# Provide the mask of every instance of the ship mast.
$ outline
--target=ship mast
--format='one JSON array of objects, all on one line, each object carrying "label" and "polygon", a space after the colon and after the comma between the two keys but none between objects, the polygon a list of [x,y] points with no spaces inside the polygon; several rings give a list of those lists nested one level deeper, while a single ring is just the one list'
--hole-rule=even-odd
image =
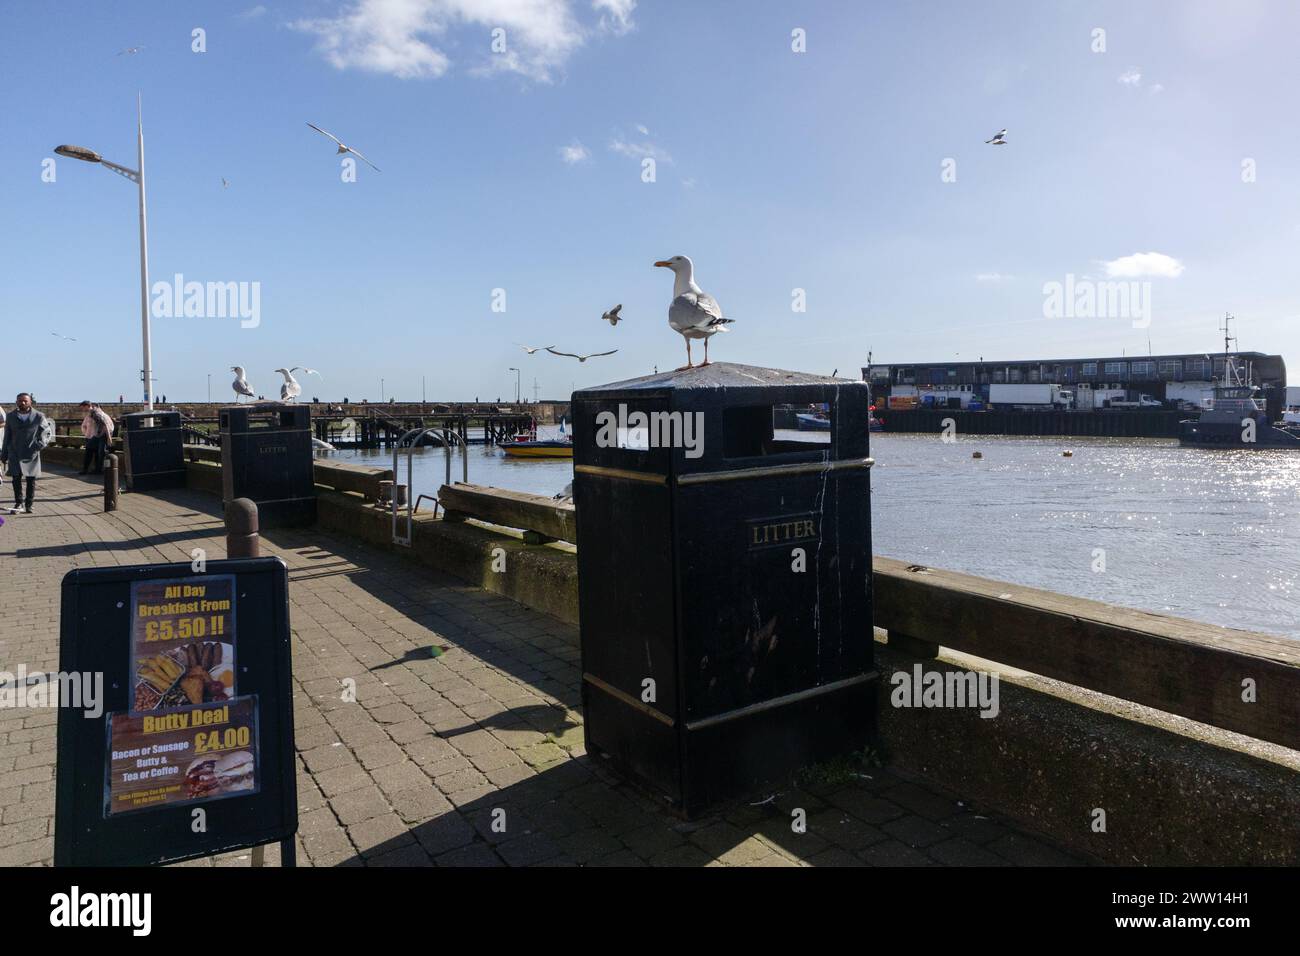
[{"label": "ship mast", "polygon": [[1229,313],[1225,313],[1221,329],[1224,334],[1224,355],[1225,363],[1224,367],[1223,384],[1228,387],[1236,386],[1241,384],[1239,372],[1234,366],[1230,357],[1231,345],[1238,340],[1230,334],[1230,324],[1234,317]]}]

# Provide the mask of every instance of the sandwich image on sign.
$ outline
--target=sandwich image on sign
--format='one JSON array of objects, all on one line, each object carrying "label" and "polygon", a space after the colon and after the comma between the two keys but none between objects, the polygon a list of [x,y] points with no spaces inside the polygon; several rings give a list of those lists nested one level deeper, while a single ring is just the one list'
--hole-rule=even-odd
[{"label": "sandwich image on sign", "polygon": [[203,758],[192,763],[185,773],[186,797],[191,799],[216,796],[243,791],[251,791],[255,786],[254,757],[247,751],[237,751],[218,758]]}]

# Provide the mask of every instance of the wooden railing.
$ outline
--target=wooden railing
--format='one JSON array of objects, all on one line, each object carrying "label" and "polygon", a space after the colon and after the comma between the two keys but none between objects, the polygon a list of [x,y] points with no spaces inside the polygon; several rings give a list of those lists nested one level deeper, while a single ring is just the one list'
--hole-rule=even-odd
[{"label": "wooden railing", "polygon": [[941,646],[1287,747],[1300,750],[1300,641],[1124,608],[1003,582],[876,557],[873,563],[874,625],[934,647]]},{"label": "wooden railing", "polygon": [[453,485],[443,485],[438,492],[438,500],[444,510],[445,520],[460,520],[470,517],[501,526],[525,530],[525,539],[532,544],[558,540],[576,543],[575,509],[570,501],[562,501],[538,495],[463,483]]},{"label": "wooden railing", "polygon": [[[1300,749],[1300,641],[1124,608],[1009,583],[877,557],[873,560],[873,614],[875,626],[888,632],[891,641],[930,657],[943,647],[1293,749]],[[455,485],[442,487],[438,498],[452,519],[469,517],[534,533],[540,540],[576,541],[574,505],[539,496],[474,485]]]}]

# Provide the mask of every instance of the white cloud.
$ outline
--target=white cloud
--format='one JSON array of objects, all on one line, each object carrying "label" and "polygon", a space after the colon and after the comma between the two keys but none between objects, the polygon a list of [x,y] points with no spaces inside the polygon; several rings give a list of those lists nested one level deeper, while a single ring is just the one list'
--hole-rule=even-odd
[{"label": "white cloud", "polygon": [[609,150],[635,159],[652,158],[659,162],[672,163],[672,158],[664,149],[649,141],[641,142],[630,142],[620,137],[616,137],[609,143]]},{"label": "white cloud", "polygon": [[[571,0],[350,0],[337,16],[300,20],[292,24],[295,29],[317,36],[317,49],[337,70],[355,68],[408,79],[441,77],[453,64],[444,48],[478,52],[468,71],[479,76],[511,71],[541,82],[550,82],[575,51],[582,46],[591,32],[574,15]],[[597,28],[617,34],[625,33],[633,27],[630,18],[636,0],[594,0],[592,7],[600,15]],[[491,52],[491,31],[499,27],[505,32],[505,52]],[[449,43],[449,32],[467,28],[467,36]]]},{"label": "white cloud", "polygon": [[590,159],[590,151],[580,142],[576,140],[571,144],[560,147],[558,151],[563,161],[567,164],[573,165],[585,162]]},{"label": "white cloud", "polygon": [[1165,88],[1164,88],[1162,84],[1157,83],[1149,87],[1149,93],[1154,95],[1163,92]]},{"label": "white cloud", "polygon": [[592,0],[593,9],[600,13],[599,26],[602,30],[619,35],[623,35],[630,31],[636,25],[632,22],[631,15],[636,6],[637,0]]},{"label": "white cloud", "polygon": [[267,8],[263,5],[259,4],[237,15],[237,19],[245,19],[245,20],[258,18],[262,16],[267,12]]},{"label": "white cloud", "polygon": [[648,128],[644,125],[638,123],[635,128],[643,136],[648,136],[649,132]]},{"label": "white cloud", "polygon": [[1180,261],[1170,256],[1155,252],[1138,253],[1102,263],[1109,278],[1137,278],[1146,276],[1165,278],[1176,278],[1186,269]]},{"label": "white cloud", "polygon": [[682,186],[685,188],[690,189],[694,188],[696,184],[696,180],[693,178],[687,178],[682,180]]},{"label": "white cloud", "polygon": [[1117,77],[1117,82],[1129,86],[1136,87],[1141,85],[1142,74],[1137,67],[1130,67],[1128,70]]},{"label": "white cloud", "polygon": [[982,283],[993,283],[1005,281],[1014,277],[1002,274],[996,273],[982,273],[974,275],[975,280]]}]

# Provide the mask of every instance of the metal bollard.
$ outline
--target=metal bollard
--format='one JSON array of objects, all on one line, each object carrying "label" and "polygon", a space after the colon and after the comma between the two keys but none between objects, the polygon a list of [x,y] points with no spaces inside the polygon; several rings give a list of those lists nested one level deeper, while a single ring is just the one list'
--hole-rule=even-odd
[{"label": "metal bollard", "polygon": [[119,484],[118,463],[118,458],[116,454],[109,454],[106,459],[104,467],[104,512],[116,511],[118,507]]},{"label": "metal bollard", "polygon": [[260,557],[260,543],[257,504],[248,498],[237,498],[227,504],[225,511],[227,558],[253,558]]}]

